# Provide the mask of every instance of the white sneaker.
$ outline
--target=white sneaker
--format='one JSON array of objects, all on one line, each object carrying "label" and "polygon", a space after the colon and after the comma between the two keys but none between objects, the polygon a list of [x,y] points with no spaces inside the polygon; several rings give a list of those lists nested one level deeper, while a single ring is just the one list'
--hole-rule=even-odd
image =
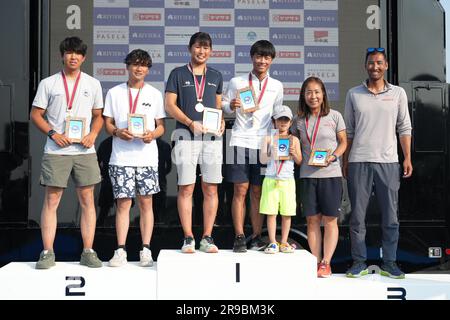
[{"label": "white sneaker", "polygon": [[189,237],[184,238],[184,240],[183,244],[182,249],[181,248],[182,253],[195,253],[195,240],[193,239],[194,238],[189,236]]},{"label": "white sneaker", "polygon": [[145,247],[140,252],[140,263],[139,263],[141,267],[151,267],[153,264],[152,255],[151,250]]},{"label": "white sneaker", "polygon": [[109,266],[114,267],[118,267],[122,266],[127,263],[127,253],[124,249],[120,248],[114,251],[114,255],[109,261]]}]

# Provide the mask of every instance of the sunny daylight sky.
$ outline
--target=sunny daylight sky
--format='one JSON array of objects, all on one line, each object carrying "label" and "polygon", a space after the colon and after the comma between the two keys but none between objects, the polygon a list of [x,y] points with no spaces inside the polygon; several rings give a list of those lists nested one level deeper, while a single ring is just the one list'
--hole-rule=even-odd
[{"label": "sunny daylight sky", "polygon": [[446,47],[447,45],[446,52],[446,60],[447,72],[446,76],[447,78],[447,82],[450,83],[450,0],[440,0],[441,4],[443,7],[446,13]]}]

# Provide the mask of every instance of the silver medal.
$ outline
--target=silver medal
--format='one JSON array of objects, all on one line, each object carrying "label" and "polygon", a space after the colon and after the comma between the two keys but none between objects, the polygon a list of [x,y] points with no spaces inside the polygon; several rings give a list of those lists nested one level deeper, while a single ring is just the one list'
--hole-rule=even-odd
[{"label": "silver medal", "polygon": [[199,104],[198,102],[195,106],[195,110],[200,113],[204,111],[204,107],[205,108],[203,104],[199,102]]}]

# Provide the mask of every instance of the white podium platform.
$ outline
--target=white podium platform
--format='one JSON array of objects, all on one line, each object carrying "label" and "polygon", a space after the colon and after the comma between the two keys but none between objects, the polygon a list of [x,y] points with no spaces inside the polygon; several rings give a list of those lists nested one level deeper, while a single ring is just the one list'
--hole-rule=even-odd
[{"label": "white podium platform", "polygon": [[309,288],[314,286],[316,279],[316,258],[305,250],[297,250],[291,254],[281,253],[270,255],[255,251],[249,251],[245,253],[234,253],[230,250],[222,250],[217,254],[209,254],[198,251],[194,254],[183,254],[179,251],[169,250],[162,250],[158,256],[157,293],[158,299],[197,299],[201,300],[216,299],[247,299],[251,300],[270,299],[276,300],[281,299],[308,299],[310,295]]},{"label": "white podium platform", "polygon": [[46,270],[35,270],[35,262],[26,263],[11,263],[0,269],[0,300],[27,299],[62,300],[78,300],[82,299],[93,300],[97,299],[144,300],[156,300],[156,266],[143,268],[139,266],[137,262],[132,262],[120,268],[113,268],[104,263],[102,268],[89,268],[81,265],[77,262],[56,262],[56,266]]},{"label": "white podium platform", "polygon": [[407,274],[405,279],[393,279],[376,274],[372,274],[356,279],[348,278],[342,274],[338,274],[326,279],[317,279],[313,299],[324,300],[330,299],[335,300],[414,300],[450,300],[450,274]]},{"label": "white podium platform", "polygon": [[101,268],[93,269],[82,266],[77,262],[57,262],[56,266],[48,270],[35,270],[35,262],[21,263],[11,263],[0,269],[0,300],[20,299],[77,300],[81,299],[124,300],[153,300],[157,299],[174,300],[348,300],[375,300],[398,299],[414,300],[443,299],[450,300],[450,274],[407,274],[405,279],[397,280],[373,274],[357,279],[346,278],[344,274],[336,274],[326,279],[316,279],[316,259],[306,250],[297,250],[292,254],[282,254],[268,255],[261,252],[234,253],[229,250],[222,250],[217,254],[207,254],[198,251],[194,254],[183,254],[178,250],[162,250],[159,255],[157,264],[150,268],[143,268],[133,261],[122,267],[114,268],[105,265]]}]

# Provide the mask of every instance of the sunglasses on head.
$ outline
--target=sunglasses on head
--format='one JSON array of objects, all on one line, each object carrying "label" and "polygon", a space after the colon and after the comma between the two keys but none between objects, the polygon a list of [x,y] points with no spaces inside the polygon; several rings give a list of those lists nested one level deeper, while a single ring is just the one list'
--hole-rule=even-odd
[{"label": "sunglasses on head", "polygon": [[367,51],[368,53],[379,52],[385,52],[385,48],[379,47],[377,48],[373,47],[369,47],[368,49],[367,47]]}]

